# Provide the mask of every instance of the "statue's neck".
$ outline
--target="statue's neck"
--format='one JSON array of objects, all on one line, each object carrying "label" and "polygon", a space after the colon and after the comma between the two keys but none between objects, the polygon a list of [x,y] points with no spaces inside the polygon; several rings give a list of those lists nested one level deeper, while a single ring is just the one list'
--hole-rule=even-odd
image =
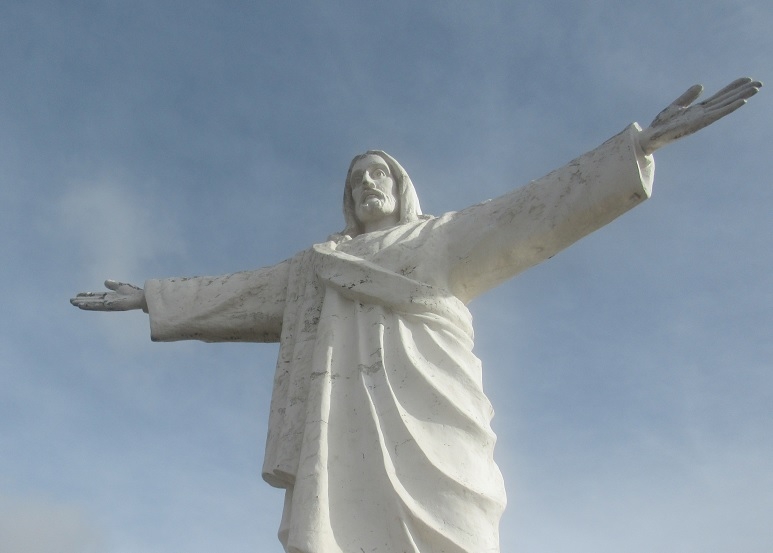
[{"label": "statue's neck", "polygon": [[399,224],[399,213],[394,213],[382,218],[362,223],[363,233],[367,233],[371,232],[384,230],[395,227]]}]

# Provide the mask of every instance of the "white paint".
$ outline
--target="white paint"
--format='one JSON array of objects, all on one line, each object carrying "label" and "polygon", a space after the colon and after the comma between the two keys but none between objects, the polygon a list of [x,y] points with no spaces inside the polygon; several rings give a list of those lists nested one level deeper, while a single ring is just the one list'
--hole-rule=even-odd
[{"label": "white paint", "polygon": [[263,473],[266,482],[287,490],[280,538],[287,551],[294,553],[418,552],[427,553],[493,553],[499,551],[498,523],[506,502],[502,478],[493,458],[495,437],[489,425],[493,411],[482,390],[480,361],[473,354],[472,320],[465,305],[476,296],[553,255],[650,197],[654,163],[649,153],[738,109],[762,85],[742,78],[699,105],[690,106],[702,89],[693,87],[659,115],[644,132],[636,124],[558,171],[497,199],[438,217],[422,215],[413,185],[404,169],[387,153],[373,150],[353,160],[346,181],[344,204],[346,230],[276,266],[223,276],[146,281],[144,289],[108,280],[111,292],[82,294],[72,300],[79,308],[99,310],[147,309],[153,341],[182,340],[280,342]]},{"label": "white paint", "polygon": [[[495,439],[490,427],[492,408],[483,392],[480,362],[472,352],[472,320],[464,304],[494,285],[549,257],[649,197],[652,161],[636,153],[634,127],[541,180],[498,199],[436,218],[418,214],[385,230],[337,236],[271,268],[220,277],[147,281],[145,288],[153,340],[199,339],[209,341],[281,341],[263,475],[270,484],[287,489],[281,536],[286,549],[305,553],[373,551],[498,552],[498,523],[506,502],[503,481],[493,458]],[[398,188],[412,187],[409,181],[398,179]]]}]

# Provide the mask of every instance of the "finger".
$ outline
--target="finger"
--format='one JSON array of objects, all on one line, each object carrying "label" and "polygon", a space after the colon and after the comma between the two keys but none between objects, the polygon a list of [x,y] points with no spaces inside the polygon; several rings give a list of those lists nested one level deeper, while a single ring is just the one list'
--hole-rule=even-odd
[{"label": "finger", "polygon": [[703,102],[707,104],[722,103],[727,103],[728,99],[732,98],[731,102],[739,98],[749,98],[757,93],[762,86],[761,82],[744,79],[745,82],[734,88],[721,91]]},{"label": "finger", "polygon": [[705,106],[707,112],[712,112],[715,110],[722,109],[729,105],[734,104],[740,100],[744,102],[753,96],[759,91],[755,88],[750,88],[728,96],[711,103],[711,105]]},{"label": "finger", "polygon": [[716,121],[735,111],[747,103],[747,99],[736,99],[736,100],[719,108],[712,109],[711,114],[711,122]]},{"label": "finger", "polygon": [[741,89],[732,92],[714,100],[709,104],[703,106],[707,113],[711,113],[716,110],[722,110],[727,106],[735,104],[740,100],[744,102],[759,92],[759,87],[754,85],[758,83],[750,83],[750,84]]},{"label": "finger", "polygon": [[671,104],[672,106],[687,107],[696,99],[700,96],[703,91],[703,86],[699,84],[696,84],[687,89],[686,91]]},{"label": "finger", "polygon": [[746,77],[745,79],[739,79],[733,83],[738,85],[730,87],[730,85],[702,102],[703,105],[725,104],[739,98],[749,98],[758,92],[762,85],[759,81],[752,81]]},{"label": "finger", "polygon": [[743,77],[735,80],[705,100],[706,103],[710,102],[713,100],[731,92],[747,84],[752,82],[751,78]]},{"label": "finger", "polygon": [[703,117],[693,122],[689,129],[683,134],[685,135],[694,133],[712,124],[722,118],[742,107],[746,103],[746,99],[738,99],[733,102],[718,108],[707,111],[705,111]]},{"label": "finger", "polygon": [[110,311],[104,304],[90,303],[84,303],[82,304],[73,304],[77,307],[82,310],[93,311]]},{"label": "finger", "polygon": [[96,298],[81,298],[78,297],[70,299],[70,303],[75,306],[81,309],[86,310],[102,311],[106,310],[105,302]]},{"label": "finger", "polygon": [[75,298],[71,298],[71,302],[89,303],[93,303],[97,302],[102,303],[105,301],[106,293],[101,294],[95,293],[84,293],[82,294],[78,294]]},{"label": "finger", "polygon": [[104,284],[107,288],[113,291],[117,291],[125,293],[128,291],[126,290],[120,290],[120,288],[127,288],[132,291],[138,291],[143,289],[141,288],[129,283],[120,282],[112,279],[107,279]]},{"label": "finger", "polygon": [[115,291],[123,284],[115,280],[109,279],[104,282],[105,287],[111,290]]},{"label": "finger", "polygon": [[104,297],[109,293],[105,292],[85,292],[81,293],[77,293],[76,298],[93,298],[104,299]]}]

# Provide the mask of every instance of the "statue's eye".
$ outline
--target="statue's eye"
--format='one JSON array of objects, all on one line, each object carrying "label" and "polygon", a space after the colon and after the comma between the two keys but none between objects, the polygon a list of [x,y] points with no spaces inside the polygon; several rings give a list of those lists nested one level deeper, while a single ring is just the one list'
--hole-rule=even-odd
[{"label": "statue's eye", "polygon": [[386,174],[384,170],[380,169],[375,169],[372,174],[376,178],[382,178],[386,177]]}]

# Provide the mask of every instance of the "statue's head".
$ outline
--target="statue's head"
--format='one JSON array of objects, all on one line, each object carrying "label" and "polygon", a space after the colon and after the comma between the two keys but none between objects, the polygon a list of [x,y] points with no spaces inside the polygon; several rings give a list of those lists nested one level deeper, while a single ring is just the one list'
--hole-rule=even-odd
[{"label": "statue's head", "polygon": [[421,212],[418,199],[409,176],[398,162],[388,154],[379,150],[370,150],[365,153],[357,156],[351,162],[345,184],[343,209],[347,227],[342,233],[353,237],[373,228],[386,228],[418,219]]}]

